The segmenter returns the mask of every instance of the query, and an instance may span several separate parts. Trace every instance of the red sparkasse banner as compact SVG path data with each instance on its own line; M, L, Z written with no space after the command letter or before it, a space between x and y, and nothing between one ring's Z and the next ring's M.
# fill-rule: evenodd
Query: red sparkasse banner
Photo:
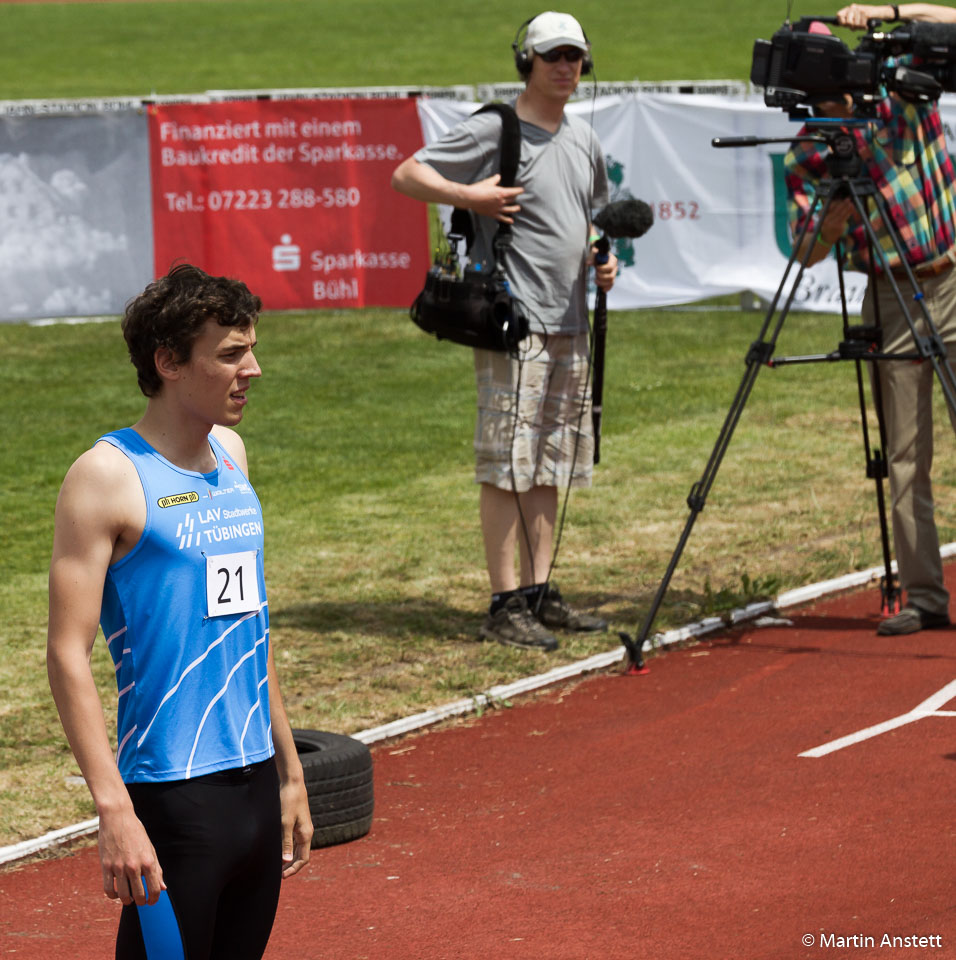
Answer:
M262 100L207 104L152 105L149 110L155 273L163 276L177 259L192 263L212 274L236 277L262 298L267 309L409 306L421 288L428 265L427 208L389 188L392 170L423 143L414 99L375 100Z

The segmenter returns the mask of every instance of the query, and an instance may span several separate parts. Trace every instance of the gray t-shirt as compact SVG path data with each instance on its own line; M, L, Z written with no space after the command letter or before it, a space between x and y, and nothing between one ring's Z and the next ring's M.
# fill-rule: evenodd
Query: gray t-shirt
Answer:
M607 203L607 175L602 149L590 125L581 118L565 116L554 134L532 124L521 121L521 156L515 183L524 190L517 200L521 207L512 229L513 243L504 262L512 291L524 309L532 331L575 335L587 329L586 273L587 243L591 214ZM474 183L499 172L502 120L495 112L470 116L439 140L420 149L414 157L456 183ZM493 269L492 242L499 222L489 217L475 216L476 238L470 256L473 263L480 262L483 270Z

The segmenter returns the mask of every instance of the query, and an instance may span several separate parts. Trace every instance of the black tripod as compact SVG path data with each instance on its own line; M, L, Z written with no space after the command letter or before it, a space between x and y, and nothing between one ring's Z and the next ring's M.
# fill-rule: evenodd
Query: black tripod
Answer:
M899 586L892 572L883 486L888 467L881 451L886 447L878 376L872 378L875 407L880 429L880 448L870 451L861 363L889 360L930 361L949 407L956 414L956 378L946 358L946 349L932 320L915 277L908 264L884 198L864 170L854 135L843 129L834 129L833 121L809 121L806 127L814 133L798 139L827 144L827 176L822 180L765 317L758 339L752 343L746 357L746 370L701 479L694 484L686 501L691 511L637 639L621 634L629 659L628 673L645 672L642 650L698 515L700 514L762 365L774 367L792 363L853 360L856 366L868 477L875 480L885 569L881 584L884 613L896 612L899 607ZM836 250L845 340L830 354L772 359L775 347L828 210L837 197L850 197L866 231L871 286L875 282L877 255L911 332L914 348L910 353L882 353L878 297L875 301L876 326L854 327L849 326L843 271L844 250L839 242ZM920 335L868 216L868 204L872 202L881 217L929 333ZM714 147L737 147L773 143L792 143L794 138L741 138L715 138ZM798 272L775 322L773 318L801 249ZM811 244L804 244L818 208L820 212ZM839 121L841 128L865 125L866 121Z

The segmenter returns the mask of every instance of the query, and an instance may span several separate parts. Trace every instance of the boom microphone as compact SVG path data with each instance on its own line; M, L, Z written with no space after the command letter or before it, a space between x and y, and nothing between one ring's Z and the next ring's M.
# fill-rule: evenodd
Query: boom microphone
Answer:
M609 261L610 249L610 238L623 237L638 238L648 231L653 224L653 211L646 202L631 197L607 204L593 219L593 224L603 231L603 235L594 243L595 253L594 264L605 264ZM593 363L592 395L593 453L593 463L597 465L600 461L601 426L603 411L603 386L607 320L606 291L598 289L595 296L592 357Z
M604 207L594 218L593 223L609 237L626 237L637 238L643 236L653 224L653 211L646 202L633 198L628 198L623 200L613 202Z

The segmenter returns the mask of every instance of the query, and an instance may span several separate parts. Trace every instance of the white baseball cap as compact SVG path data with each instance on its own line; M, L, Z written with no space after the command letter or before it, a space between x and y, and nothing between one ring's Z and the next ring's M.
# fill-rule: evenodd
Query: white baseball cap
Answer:
M568 14L549 11L536 16L528 26L524 44L525 50L546 53L557 48L567 46L575 47L587 52L589 47L582 28L576 19Z

